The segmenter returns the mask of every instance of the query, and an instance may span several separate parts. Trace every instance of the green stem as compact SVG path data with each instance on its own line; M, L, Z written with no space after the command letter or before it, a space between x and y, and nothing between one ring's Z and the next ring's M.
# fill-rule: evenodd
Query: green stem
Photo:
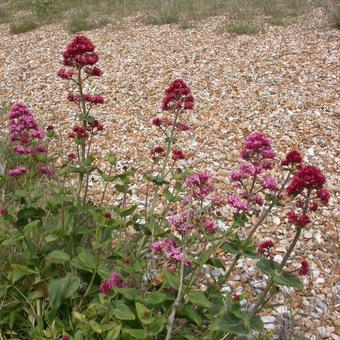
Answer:
M272 287L274 283L274 280L272 276L271 278L268 282L264 290L259 297L253 308L253 310L251 314L251 318L255 316L257 312L261 309L266 299L266 297L268 293ZM288 250L276 271L279 275L281 273L292 252L296 245L301 234L302 227L298 227L294 238Z
M80 302L78 306L78 309L80 309L85 298L89 293L92 287L96 273L95 269L91 277L90 282Z
M171 313L169 317L169 323L165 340L170 340L171 338L174 323L177 311L178 308L181 302L182 297L182 293L184 277L184 268L186 259L186 255L185 244L183 244L183 255L181 260L180 275L180 279L179 286L176 299L173 305Z

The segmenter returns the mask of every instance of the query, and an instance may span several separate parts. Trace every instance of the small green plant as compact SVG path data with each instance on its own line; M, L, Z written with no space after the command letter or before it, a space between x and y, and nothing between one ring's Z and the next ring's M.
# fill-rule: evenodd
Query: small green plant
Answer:
M0 4L0 24L8 22L10 19L10 15L8 11L3 7Z
M74 13L69 17L67 25L68 25L68 30L72 33L77 33L83 31L87 31L91 30L107 25L109 21L106 17L97 17L93 22L87 13L82 12L76 13L78 12Z
M15 34L19 34L34 30L35 29L39 26L38 25L34 19L30 17L24 17L20 19L19 20L19 21L14 22L10 25L10 29L11 33Z
M260 29L259 25L256 22L247 20L238 20L240 21L233 22L227 25L227 30L232 33L235 33L241 35L251 35L259 33Z
M323 3L324 7L325 7L331 22L333 26L339 29L340 29L340 2L337 0L328 0Z
M145 18L144 21L146 24L157 25L171 24L178 23L180 18L179 17L180 12L179 11L179 1L177 0L171 0L167 1L159 1L153 14L150 15Z

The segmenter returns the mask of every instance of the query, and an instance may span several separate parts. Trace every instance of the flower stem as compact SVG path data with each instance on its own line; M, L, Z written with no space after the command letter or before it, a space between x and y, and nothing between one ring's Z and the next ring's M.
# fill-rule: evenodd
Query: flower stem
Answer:
M264 290L259 297L253 308L253 310L251 314L251 317L255 316L257 312L261 309L266 300L267 295L274 283L274 281L273 276L268 282ZM292 252L296 245L301 234L302 227L297 227L296 233L292 243L291 244L288 250L276 271L279 275L281 273Z
M169 323L165 340L170 340L171 338L172 332L177 310L181 302L182 297L182 293L184 276L184 267L186 259L185 245L183 248L183 255L181 261L180 273L180 277L179 286L176 299L173 305L171 313L169 317Z

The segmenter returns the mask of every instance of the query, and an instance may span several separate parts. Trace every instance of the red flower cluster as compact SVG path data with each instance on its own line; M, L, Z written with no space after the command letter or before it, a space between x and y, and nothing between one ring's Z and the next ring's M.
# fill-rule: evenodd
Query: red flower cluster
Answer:
M310 217L306 214L298 214L293 211L289 211L287 215L289 223L293 224L300 227L304 227L308 224L312 222L311 221Z
M8 215L8 210L5 208L1 208L0 211L0 216L4 216L3 217Z
M290 166L302 163L303 160L301 154L297 151L293 150L289 152L288 152L285 158L281 163L282 166L287 166L292 165Z
M157 146L153 148L150 151L151 155L153 160L157 160L161 157L165 156L165 148L161 146Z
M69 138L75 138L84 140L88 138L89 136L89 132L84 129L83 127L79 126L75 126L72 131L68 135Z
M265 241L259 245L257 253L258 252L260 254L264 254L265 252L269 252L269 249L273 247L274 247L274 243L270 240L266 240L268 241Z
M87 102L91 103L92 104L104 104L104 98L102 96L98 95L94 95L94 96L87 94L85 94L84 97L84 101Z
M63 68L59 70L57 74L59 74L57 75L63 79L67 79L66 80L72 79L73 75L74 75L74 71L72 70L67 70Z
M90 76L94 76L99 77L103 74L103 71L99 68L95 66L94 67L90 68L92 67L87 67L84 69L85 73L86 73Z
M171 110L185 109L192 110L194 107L194 98L191 94L191 90L190 89L183 80L174 80L166 90L165 95L162 102L162 110L166 111Z
M91 66L97 63L97 61L100 59L95 51L95 47L91 40L84 36L76 36L73 40L67 47L67 48L63 53L63 65L68 66L79 68L86 66Z
M317 194L316 192L318 198L320 199L323 204L327 205L329 201L330 197L330 194L326 189L322 188L321 189L317 191Z
M187 158L185 154L181 150L177 149L174 148L172 151L172 159L175 161L179 160L183 160Z
M287 192L289 196L294 196L300 193L305 189L310 189L308 190L317 189L321 189L325 183L326 180L324 175L322 173L317 167L311 165L307 165L300 168L295 174L291 182L287 188Z
M310 267L307 261L303 260L300 262L301 266L299 270L299 274L302 276L305 276L309 274L310 268Z
M87 130L93 134L94 133L103 131L104 129L103 125L96 119L92 122L91 121L87 127Z

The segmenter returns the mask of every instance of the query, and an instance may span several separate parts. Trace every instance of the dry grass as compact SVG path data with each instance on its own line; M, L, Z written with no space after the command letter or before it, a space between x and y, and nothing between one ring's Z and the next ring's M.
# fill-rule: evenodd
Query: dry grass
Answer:
M340 11L339 0L201 0L78 0L0 0L0 23L10 22L12 33L20 33L51 22L58 22L63 21L70 32L74 33L93 29L104 25L110 20L116 20L128 16L141 16L144 23L157 25L168 24L178 24L182 27L190 27L194 21L201 20L213 16L226 15L228 23L225 29L240 34L255 34L261 29L261 25L266 22L270 24L279 25L289 24L293 18L302 14L316 6L324 5L328 10L335 25L339 26ZM17 16L21 16L19 23Z

